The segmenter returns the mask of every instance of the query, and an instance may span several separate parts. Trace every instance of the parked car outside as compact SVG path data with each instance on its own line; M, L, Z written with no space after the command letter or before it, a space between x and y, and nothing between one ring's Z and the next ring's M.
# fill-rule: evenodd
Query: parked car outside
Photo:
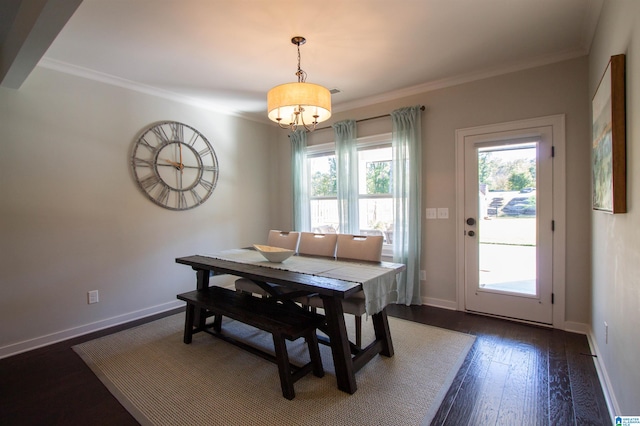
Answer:
M506 215L510 216L531 215L536 215L536 210L535 201L532 201L531 196L514 197L502 208L502 212Z

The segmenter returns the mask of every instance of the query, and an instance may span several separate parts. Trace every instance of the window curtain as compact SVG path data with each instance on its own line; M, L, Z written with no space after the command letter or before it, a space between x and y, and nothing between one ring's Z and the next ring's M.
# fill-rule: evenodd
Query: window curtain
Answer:
M359 234L359 203L357 139L356 122L353 120L345 120L332 125L335 134L337 185L338 214L340 227L339 232L347 234Z
M421 148L422 143L420 106L397 109L391 113L392 121L392 150L393 154L392 163L392 188L394 200L394 213L393 244L394 262L406 264L406 270L398 276L397 285L398 292L397 303L406 305L415 304L421 304L419 272L421 253L421 166L422 161Z
M292 161L293 213L293 229L296 231L310 231L310 203L307 182L308 167L307 166L307 133L303 130L298 130L290 134Z

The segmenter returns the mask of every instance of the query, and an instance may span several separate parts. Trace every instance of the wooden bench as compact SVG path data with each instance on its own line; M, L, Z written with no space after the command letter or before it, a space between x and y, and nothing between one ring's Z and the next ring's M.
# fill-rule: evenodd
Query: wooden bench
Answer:
M285 304L279 303L273 298L259 298L243 293L220 287L211 287L203 290L197 290L177 295L178 299L187 302L184 336L184 343L191 343L193 333L204 331L262 357L278 365L280 379L283 396L288 399L293 399L295 395L293 384L299 379L312 371L316 377L323 377L324 373L319 350L316 330L324 321L322 316ZM275 351L275 356L222 333L221 321L223 315L272 334ZM300 367L290 364L285 339L292 341L302 337L306 339L311 361ZM196 308L205 310L207 316L214 316L214 324L194 324Z

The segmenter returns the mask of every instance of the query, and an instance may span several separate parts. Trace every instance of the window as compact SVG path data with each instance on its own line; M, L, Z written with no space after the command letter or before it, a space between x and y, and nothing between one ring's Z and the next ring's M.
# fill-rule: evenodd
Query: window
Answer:
M360 234L365 235L382 235L386 246L382 254L389 254L390 246L393 236L393 230L392 161L392 153L390 135L383 135L379 137L358 139L359 218ZM312 146L308 148L309 192L312 231L324 233L341 232L339 225L337 201L337 174L335 153L333 143L320 146Z
M337 182L336 161L335 154L327 152L308 156L309 184L311 222L312 232L329 233L336 233L339 229L339 225L337 199Z
M359 189L359 197L360 233L364 235L384 235L386 244L391 244L393 229L393 213L392 178L392 150L390 145L358 150L359 164L358 177Z

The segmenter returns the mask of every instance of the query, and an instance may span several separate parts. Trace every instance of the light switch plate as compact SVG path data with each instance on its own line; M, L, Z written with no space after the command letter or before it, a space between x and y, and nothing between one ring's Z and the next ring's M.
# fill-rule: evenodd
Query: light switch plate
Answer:
M449 209L447 208L438 208L437 211L437 215L438 219L448 219L449 217Z
M437 217L437 209L435 208L426 208L426 219L436 219Z

